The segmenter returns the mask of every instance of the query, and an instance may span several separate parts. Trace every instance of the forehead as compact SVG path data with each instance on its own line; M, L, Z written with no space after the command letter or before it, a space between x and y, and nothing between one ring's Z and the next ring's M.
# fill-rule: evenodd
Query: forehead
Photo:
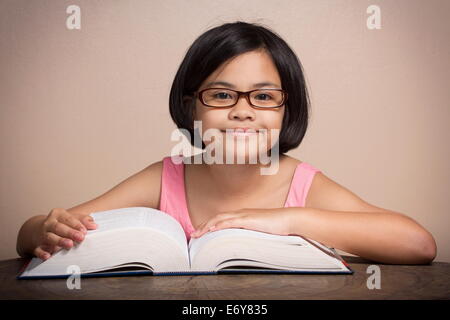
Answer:
M253 51L242 54L227 61L220 66L209 76L205 80L202 85L203 88L212 82L226 82L232 87L244 89L245 88L252 88L256 84L267 83L267 85L277 86L281 88L281 80L277 69L268 53L262 50Z

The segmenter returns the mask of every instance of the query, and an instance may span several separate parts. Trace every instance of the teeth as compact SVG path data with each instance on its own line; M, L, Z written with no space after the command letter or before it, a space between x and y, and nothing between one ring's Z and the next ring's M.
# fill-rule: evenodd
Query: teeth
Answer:
M258 134L254 131L249 131L245 132L242 130L233 130L235 131L231 131L229 132L233 135L240 136L246 136ZM225 132L226 134L226 131Z
M252 134L257 134L258 132L257 130L253 129L243 130L245 129L236 129L234 130L230 129L226 129L224 130L220 130L225 133L227 133L228 132L232 134L243 134L247 135Z

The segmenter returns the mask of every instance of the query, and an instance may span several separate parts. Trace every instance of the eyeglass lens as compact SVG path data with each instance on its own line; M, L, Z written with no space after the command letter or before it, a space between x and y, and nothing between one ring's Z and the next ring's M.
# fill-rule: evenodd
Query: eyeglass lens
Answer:
M211 106L222 107L233 105L236 103L239 95L238 93L230 90L224 89L208 89L203 92L203 99L204 103ZM283 102L283 92L278 90L264 89L259 90L251 92L249 96L252 104L259 107L275 107L280 106Z

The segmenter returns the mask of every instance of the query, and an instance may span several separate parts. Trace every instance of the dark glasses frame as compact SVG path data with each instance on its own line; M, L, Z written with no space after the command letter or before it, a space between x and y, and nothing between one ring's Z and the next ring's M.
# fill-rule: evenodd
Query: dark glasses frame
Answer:
M279 108L284 104L285 104L288 98L288 94L285 90L281 89L257 89L245 92L240 91L227 88L207 88L200 91L198 91L194 92L194 97L198 97L202 104L206 106L206 107L217 108L229 108L234 106L238 103L241 96L241 94L245 96L248 103L250 105L254 108L261 109L266 109ZM205 103L203 99L203 92L211 89L219 89L231 91L238 93L238 96L235 103L231 105L225 106L212 106ZM251 103L249 94L256 91L262 91L264 90L277 91L281 91L283 94L283 99L281 103L277 106L266 107L256 106Z

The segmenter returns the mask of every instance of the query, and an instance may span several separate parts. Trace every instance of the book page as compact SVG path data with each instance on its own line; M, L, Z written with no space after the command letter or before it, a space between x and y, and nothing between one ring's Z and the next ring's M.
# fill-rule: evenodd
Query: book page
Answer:
M241 229L226 229L217 231L210 232L198 239L194 239L189 243L191 263L192 270L219 270L223 268L236 266L263 267L272 269L293 270L323 270L336 271L345 270L346 268L339 259L316 247L300 236L287 236L275 235L251 230Z
M168 214L156 209L145 207L131 207L91 213L91 217L93 217L98 226L98 228L94 230L89 230L87 234L104 232L116 229L131 228L136 228L148 227L162 232L166 234L177 242L182 250L187 253L187 240L183 229L179 223L173 217Z
M24 271L23 276L47 275L61 275L66 273L68 265L78 265L82 273L93 272L115 268L125 265L139 266L155 271L182 271L189 270L189 259L185 234L181 226L173 217L159 210L143 207L130 207L98 212L91 214L98 226L96 230L89 230L84 240L80 243L75 243L74 247L69 250L63 249L53 255L50 259L43 261L35 257Z
M132 266L160 272L165 271L182 271L189 270L189 264L187 252L181 250L179 245L164 233L160 233L150 228L134 227L132 228L119 228L88 235L82 243L77 244L69 250L63 249L56 253L49 259L44 261L34 258L22 274L23 277L62 275L67 274L69 266L77 266L81 273L89 273L119 268L125 266Z
M280 241L283 243L296 243L306 245L309 243L302 238L297 236L283 236L260 232L252 230L244 229L231 228L229 229L224 229L212 232L208 232L199 238L192 238L189 242L189 254L192 262L199 250L206 244L212 240L221 237L237 237L241 236L254 238L261 239Z

